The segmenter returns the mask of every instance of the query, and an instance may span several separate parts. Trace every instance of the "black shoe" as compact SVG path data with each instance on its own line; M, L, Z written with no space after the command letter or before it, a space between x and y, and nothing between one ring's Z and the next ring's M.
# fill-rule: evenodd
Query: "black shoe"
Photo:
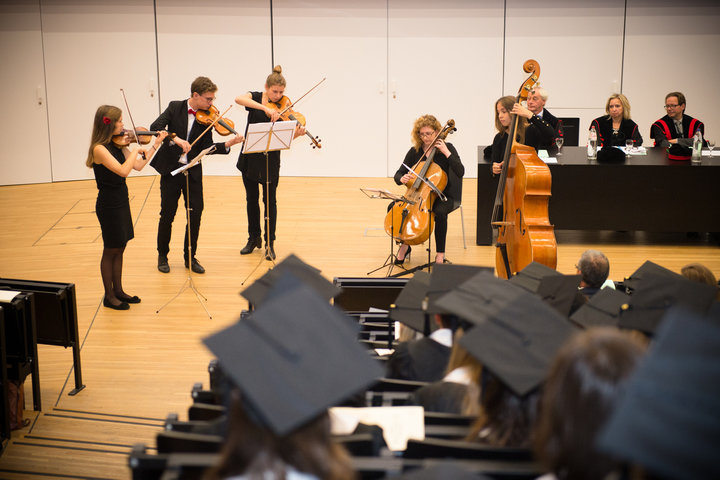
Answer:
M170 268L168 262L167 256L162 255L158 255L158 265L157 267L160 272L164 273L168 273L170 272Z
M124 301L117 305L114 304L109 301L105 298L103 300L103 306L106 307L117 310L128 310L130 307L128 303Z
M272 244L268 245L270 246L266 246L265 258L268 260L274 260L276 259L276 255Z
M125 302L129 304L137 304L141 302L141 299L137 296L129 296L124 294L122 295L116 295L116 299L117 298L121 301Z
M399 266L404 264L404 262L410 255L411 251L411 247L409 244L406 252L402 260L396 257L394 264Z
M261 248L262 244L261 237L253 237L248 239L247 244L240 250L240 254L243 255L249 254L256 248Z
M204 274L205 270L203 266L198 262L196 258L193 257L191 265L190 264L186 258L185 261L185 268L191 268L191 270L195 273L200 274Z

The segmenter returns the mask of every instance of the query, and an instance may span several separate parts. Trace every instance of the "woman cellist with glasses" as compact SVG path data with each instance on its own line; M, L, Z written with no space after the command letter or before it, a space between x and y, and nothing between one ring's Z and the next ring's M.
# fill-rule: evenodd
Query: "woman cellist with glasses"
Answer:
M445 256L445 248L447 229L447 216L461 202L462 180L465 170L457 151L453 145L438 137L441 132L442 127L439 121L432 115L423 115L415 121L411 134L413 145L407 153L402 164L394 175L394 180L398 185L403 184L407 185L415 181L416 175L410 171L433 147L437 150L433 160L443 171L447 176L447 183L443 191L446 201L436 198L433 205L436 252L435 263L447 263ZM411 246L404 242L399 248L395 265L402 265L411 252Z

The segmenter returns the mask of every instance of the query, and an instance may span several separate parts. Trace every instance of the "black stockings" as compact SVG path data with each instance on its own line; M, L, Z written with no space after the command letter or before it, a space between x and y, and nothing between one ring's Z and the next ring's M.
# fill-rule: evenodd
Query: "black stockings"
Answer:
M125 247L120 248L104 248L101 260L100 267L103 284L105 292L105 298L110 302L114 304L120 304L119 296L124 297L129 296L123 291L122 284L122 273L123 255Z

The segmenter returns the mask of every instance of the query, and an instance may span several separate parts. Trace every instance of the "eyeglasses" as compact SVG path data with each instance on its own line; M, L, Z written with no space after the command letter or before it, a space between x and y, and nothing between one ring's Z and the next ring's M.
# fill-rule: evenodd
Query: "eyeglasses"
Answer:
M422 137L431 137L435 135L435 132L419 132L419 136Z
M677 108L681 105L677 104L673 105L666 104L665 106L664 104L665 109L672 109Z
M212 103L215 99L214 95L213 97L201 96L204 100L210 103Z

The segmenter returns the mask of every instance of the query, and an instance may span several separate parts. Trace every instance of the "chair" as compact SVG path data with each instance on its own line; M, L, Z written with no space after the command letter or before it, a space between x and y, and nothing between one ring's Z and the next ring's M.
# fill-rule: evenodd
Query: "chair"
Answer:
M221 405L199 403L195 403L188 408L188 419L192 421L207 421L216 419L221 416L226 414L226 408Z
M386 378L382 378L375 384L366 390L366 401L369 406L390 406L405 405L408 399L415 390L428 384L427 382L423 382L403 380Z
M482 460L497 460L519 462L527 462L533 459L531 450L524 448L494 447L472 442L431 438L423 440L409 440L402 458L416 459L439 458L448 458Z
M187 432L169 431L162 431L157 433L156 438L156 443L158 454L169 453L218 453L223 445L223 438L218 435L200 434Z

